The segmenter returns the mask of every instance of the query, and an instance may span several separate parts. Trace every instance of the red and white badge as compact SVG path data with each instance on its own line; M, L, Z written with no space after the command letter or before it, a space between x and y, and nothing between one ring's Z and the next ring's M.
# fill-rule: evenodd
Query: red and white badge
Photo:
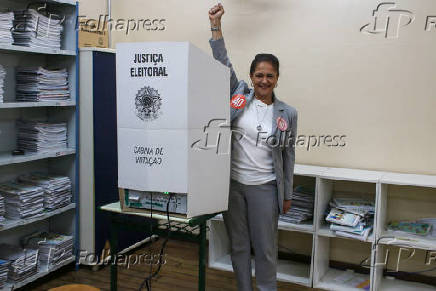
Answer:
M277 120L277 126L280 131L286 131L288 127L288 125L285 119L281 117L278 117Z
M231 107L235 109L240 109L244 107L245 107L246 101L246 99L244 95L242 94L235 94L237 95L233 95L230 102Z

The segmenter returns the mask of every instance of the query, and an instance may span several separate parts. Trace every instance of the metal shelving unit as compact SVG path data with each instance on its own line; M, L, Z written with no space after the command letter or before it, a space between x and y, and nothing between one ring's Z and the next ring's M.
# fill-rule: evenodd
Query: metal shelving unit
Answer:
M36 231L47 231L73 235L74 239L74 253L70 259L50 269L46 266L40 266L36 274L20 282L8 282L2 290L13 290L24 286L60 268L77 260L79 248L78 214L79 202L79 159L78 155L79 107L78 74L79 70L78 53L78 33L76 27L76 22L78 14L78 2L71 0L46 0L45 2L54 7L65 16L64 27L60 50L39 48L34 48L12 45L0 45L0 63L6 68L6 75L4 93L4 102L0 104L0 182L14 179L20 175L37 171L64 175L70 177L72 183L73 199L72 203L64 207L30 218L19 220L7 220L4 226L0 228L0 243L19 245L19 240L22 236L30 234ZM20 66L41 66L45 67L53 64L66 68L69 74L70 100L64 101L38 102L16 102L15 97L15 67ZM33 153L27 153L23 155L13 156L11 152L16 148L16 119L27 119L42 120L67 123L67 148L58 150ZM32 0L0 0L0 8L13 10L25 9Z

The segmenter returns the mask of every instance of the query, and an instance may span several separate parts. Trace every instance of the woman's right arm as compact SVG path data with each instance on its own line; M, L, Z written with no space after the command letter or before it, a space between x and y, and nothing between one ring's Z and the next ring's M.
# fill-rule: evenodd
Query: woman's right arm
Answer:
M209 9L209 16L211 27L212 33L212 37L209 41L213 52L213 57L224 65L230 68L231 75L230 78L230 96L238 86L238 80L232 65L228 57L227 52L224 41L221 28L221 18L224 13L224 9L222 4L218 4Z

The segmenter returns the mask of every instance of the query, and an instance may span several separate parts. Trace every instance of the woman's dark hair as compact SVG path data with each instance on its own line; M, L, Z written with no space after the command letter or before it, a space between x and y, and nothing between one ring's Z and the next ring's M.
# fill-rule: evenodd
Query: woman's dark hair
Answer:
M268 62L272 64L277 73L277 77L279 74L279 61L277 57L272 54L265 54L261 53L263 54L257 54L251 64L250 69L250 75L252 75L253 74L258 63L263 62Z

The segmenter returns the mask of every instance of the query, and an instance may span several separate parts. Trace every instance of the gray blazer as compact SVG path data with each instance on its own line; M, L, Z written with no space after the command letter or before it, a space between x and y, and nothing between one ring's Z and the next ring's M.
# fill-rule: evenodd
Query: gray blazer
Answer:
M274 94L273 121L272 119L273 133L280 142L278 146L272 148L272 154L278 190L280 214L283 212L283 200L291 200L293 191L293 179L295 159L295 138L297 134L297 113L296 109L277 99ZM246 82L242 80L238 80L228 57L227 52L223 38L216 40L210 39L210 43L214 58L226 66L230 68L231 73L230 82L230 97L240 94L244 95L246 102L244 107L238 109L231 106L231 122L233 122L253 99L254 94L254 90L249 88ZM287 129L283 131L279 130L277 123L279 116L287 122Z

